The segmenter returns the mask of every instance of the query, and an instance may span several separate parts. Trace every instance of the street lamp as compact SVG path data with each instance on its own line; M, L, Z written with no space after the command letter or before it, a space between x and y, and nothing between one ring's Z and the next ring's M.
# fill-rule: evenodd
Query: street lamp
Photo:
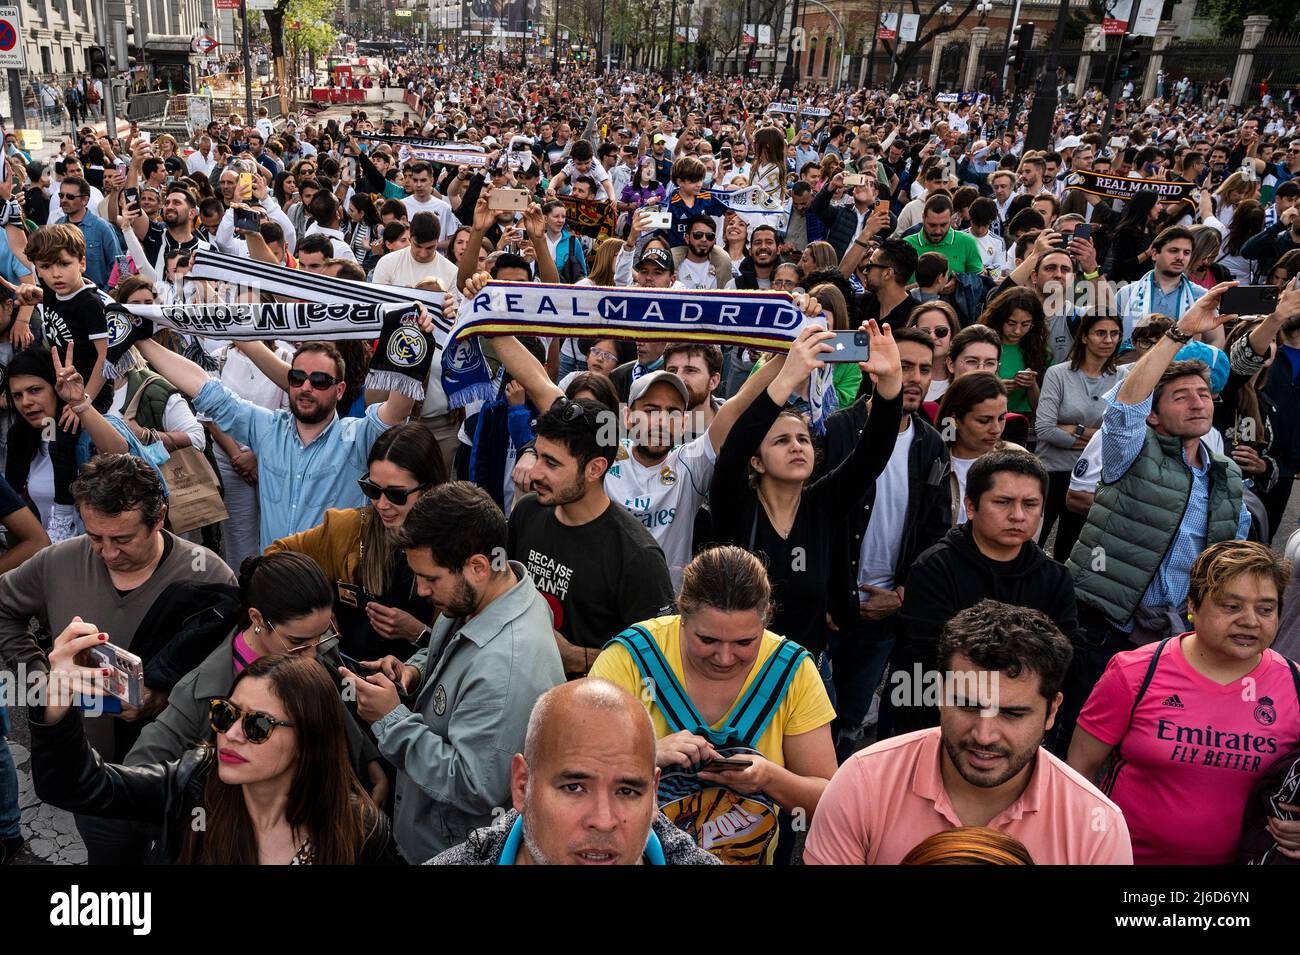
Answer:
M979 0L975 8L979 15L979 25L984 25L988 14L992 11L994 5L992 0Z
M686 11L685 18L685 42L683 60L683 68L687 71L691 71L690 46L690 33L691 11L694 4L694 0L685 0Z
M652 68L654 65L655 55L657 52L657 45L654 40L657 33L659 23L659 19L660 0L654 0L652 7L652 26L650 32L651 45L650 48L650 59L646 66Z
M675 48L676 4L677 0L671 0L670 11L670 19L668 35L668 49L667 54L666 77L667 81L671 83L673 76L673 65Z

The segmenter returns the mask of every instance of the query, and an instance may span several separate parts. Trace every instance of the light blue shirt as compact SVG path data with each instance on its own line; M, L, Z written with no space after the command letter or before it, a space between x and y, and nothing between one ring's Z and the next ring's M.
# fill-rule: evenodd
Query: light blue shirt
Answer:
M367 503L356 482L366 471L369 450L378 437L390 427L378 418L379 405L369 406L364 417L336 419L308 445L302 443L294 416L287 410L270 411L239 397L215 379L205 384L194 400L194 410L211 418L217 426L239 442L251 448L258 458L261 548L279 539L314 527L322 522L326 508L346 509L363 506Z
M1191 567L1207 543L1210 483L1209 479L1210 449L1202 439L1199 469L1188 464L1192 482L1187 505L1171 546L1157 572L1141 599L1141 605L1151 607L1167 606L1180 608L1188 598ZM1153 394L1138 404L1125 404L1117 398L1122 381L1106 395L1108 406L1103 416L1102 433L1102 481L1107 484L1115 482L1127 472L1142 451L1148 426L1145 419L1151 413ZM1250 527L1250 513L1242 501L1236 538L1244 539ZM1130 619L1121 629L1131 631L1134 625ZM1187 463L1185 449L1182 460Z

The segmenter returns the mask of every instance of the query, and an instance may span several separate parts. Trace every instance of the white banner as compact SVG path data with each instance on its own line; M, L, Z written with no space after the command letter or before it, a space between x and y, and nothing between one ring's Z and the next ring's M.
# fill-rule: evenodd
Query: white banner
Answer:
M759 24L757 32L759 46L772 46L772 29L771 25L767 25Z
M1134 36L1147 36L1154 37L1163 7L1163 0L1136 0L1136 10L1131 23L1130 33Z
M911 13L902 14L899 38L907 42L915 42L917 38L920 18L919 14Z

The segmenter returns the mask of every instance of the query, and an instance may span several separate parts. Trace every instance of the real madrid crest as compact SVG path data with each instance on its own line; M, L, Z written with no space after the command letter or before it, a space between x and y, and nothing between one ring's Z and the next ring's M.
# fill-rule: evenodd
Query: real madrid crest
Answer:
M445 714L447 701L445 689L442 684L438 684L435 688L433 696L434 713L440 716Z
M408 326L401 326L394 332L389 341L386 354L389 361L401 367L412 367L420 363L424 358L427 348L425 337L418 329Z
M1265 696L1260 698L1253 714L1257 722L1265 726L1271 726L1277 721L1277 713L1273 703L1270 697Z
M122 312L107 312L106 319L108 330L108 346L113 347L120 345L127 340L132 329L132 319L130 315Z
M620 444L617 451L615 460L618 461L626 460L630 457L626 447Z
M659 476L661 483L666 486L671 486L676 483L677 477L674 470L669 466L664 466L661 470Z

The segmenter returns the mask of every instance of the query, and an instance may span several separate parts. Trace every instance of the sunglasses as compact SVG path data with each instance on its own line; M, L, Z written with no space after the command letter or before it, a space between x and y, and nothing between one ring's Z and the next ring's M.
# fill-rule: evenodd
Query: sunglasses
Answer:
M690 233L691 239L707 239L711 240L715 238L715 232L697 232L699 231Z
M293 369L288 372L288 381L291 387L301 387L309 382L312 388L316 390L327 390L343 380L322 372L308 372L298 369Z
M66 194L60 193L60 199L70 201L89 197L84 197L79 194Z
M933 338L942 339L949 337L951 330L947 324L944 324L936 327L929 332Z
M556 401L559 406L558 414L561 420L566 423L571 423L581 420L596 430L582 405L571 399L563 398Z
M213 730L218 733L228 733L236 723L242 721L242 730L249 743L260 744L268 740L276 727L281 726L293 728L294 724L276 719L262 712L242 710L227 699L213 698L209 705L209 721Z
M431 487L432 483L423 483L412 489L380 486L367 477L357 480L358 485L362 492L369 500L376 501L382 496L387 497L390 502L396 506L404 506L407 502L410 495L418 493Z

